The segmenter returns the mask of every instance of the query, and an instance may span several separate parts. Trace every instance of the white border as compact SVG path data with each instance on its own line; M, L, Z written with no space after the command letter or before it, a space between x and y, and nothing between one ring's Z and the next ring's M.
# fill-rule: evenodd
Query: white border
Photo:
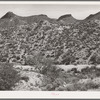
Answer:
M60 91L62 92L58 91L60 92L52 91L54 92L50 91L45 92L43 91L35 91L37 92L33 91L0 91L0 98L7 98L5 99L12 98L17 98L15 99L20 98L41 98L39 99L44 98L56 98L63 99L61 98L66 99L66 98L69 99L76 99L74 98L79 99L100 99L100 94L99 90L98 92L91 92L93 91L89 92L91 91L81 92L82 91L78 92L76 91L70 92ZM100 5L100 1L94 1L96 2L92 1L91 2L89 1L80 1L82 2L76 1L61 1L63 2L59 1L0 1L0 4L53 4L51 5L55 4L59 5L57 4L70 4L68 5L72 4L75 5L79 4L80 6L80 4L85 5Z
M89 5L95 5L93 4L97 5L100 5L100 1L94 1L96 2L92 1L80 1L82 2L78 1L0 1L0 4L58 4L56 5L61 4L71 4L78 5L76 4Z
M53 98L66 99L66 98L69 99L76 99L74 98L79 99L100 99L100 91L98 92L91 92L93 91L89 92L88 91L86 92L80 92L82 91L78 92L76 91L70 92L60 91L62 92L55 91L57 92L53 91L54 92L50 91L45 92L43 91L35 91L37 92L31 91L3 91L5 92L0 92L0 98L7 98L5 99L13 98L17 98L15 99L22 98L30 98L28 99L35 98L40 98L38 99L47 98Z

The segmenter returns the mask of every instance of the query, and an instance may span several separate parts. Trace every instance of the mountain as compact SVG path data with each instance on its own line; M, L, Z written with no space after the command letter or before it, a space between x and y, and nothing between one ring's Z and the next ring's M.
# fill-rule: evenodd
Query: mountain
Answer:
M85 21L78 20L74 18L73 18L71 14L64 15L56 19L49 18L48 16L43 14L39 15L35 15L26 17L22 17L15 14L11 12L7 12L0 20L0 61L4 61L6 60L10 62L13 58L14 61L22 63L22 59L25 63L27 63L31 62L32 64L31 60L27 61L26 60L30 55L33 56L36 52L40 53L43 57L55 59L53 60L58 64L75 64L73 63L80 64L86 64L88 57L90 60L93 51L97 50L100 42L100 23L96 21L92 21L92 19L98 19L100 14L98 13L94 15L92 15L85 19ZM83 22L85 23L80 23Z
M95 14L91 14L82 21L89 21L97 19L100 20L100 12L99 12Z
M15 14L14 13L9 11L10 12L7 12L2 18L1 16L0 23L0 28L2 28L15 27L20 25L29 24L30 25L34 23L38 23L42 21L46 20L53 24L65 24L63 25L69 24L78 23L81 21L76 19L70 14L67 14L60 17L58 19L50 18L46 15L42 14L38 15L26 16L28 17L19 16Z
M26 22L22 20L20 16L17 15L12 12L7 12L2 18L1 16L0 23L0 28L5 28L14 27L14 28L19 25L26 23Z
M64 15L58 18L58 22L59 21L65 24L72 24L78 22L80 20L75 19L71 14L67 14L65 15Z
M15 14L12 12L7 12L2 18L1 16L0 23L0 27L4 27L2 28L6 27L4 28L10 27L14 27L20 25L27 24L31 25L29 24L38 23L41 21L47 20L48 21L52 23L59 23L55 20L57 19L52 19L48 17L48 16L43 14L30 16L26 17L19 16Z
M18 15L16 15L12 12L8 11L10 12L7 12L3 17L2 15L1 19L10 19L17 16Z
M98 19L99 21L100 17L100 12L99 12L95 14L91 14L83 20L80 20L76 19L70 14L63 15L58 18L59 19L50 18L46 15L42 14L38 15L34 15L25 17L19 16L15 14L14 13L9 11L10 12L7 12L2 18L1 16L0 23L0 28L2 28L15 27L20 25L29 24L30 25L34 23L38 23L42 21L46 20L53 24L65 24L63 25L72 24L78 24L86 22L91 20Z

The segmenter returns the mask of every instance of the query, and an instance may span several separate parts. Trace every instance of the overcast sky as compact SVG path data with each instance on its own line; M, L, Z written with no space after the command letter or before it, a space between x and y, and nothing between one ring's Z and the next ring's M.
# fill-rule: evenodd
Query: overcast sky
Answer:
M6 13L9 11L10 11L18 15L23 16L28 16L32 15L45 14L49 17L53 18L57 18L61 16L61 15L68 14L72 14L73 17L77 19L82 19L86 18L89 14L93 14L99 12L100 10L100 5L72 5L64 4L66 5L62 4L60 5L52 4L54 5L50 4L11 4L13 5L9 4L0 4L0 17L1 17Z

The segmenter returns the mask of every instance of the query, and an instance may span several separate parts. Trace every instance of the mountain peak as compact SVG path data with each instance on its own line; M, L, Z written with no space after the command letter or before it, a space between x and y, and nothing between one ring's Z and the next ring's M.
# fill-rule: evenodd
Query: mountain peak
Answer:
M48 16L44 14L40 14L39 16L41 16L48 17Z
M15 16L17 16L12 12L10 11L6 13L1 19L9 18L7 19L9 19Z
M99 12L95 14L91 14L87 17L86 18L85 20L89 20L96 19L100 19L100 12Z
M56 20L59 21L62 23L67 24L71 24L77 22L75 21L79 21L78 20L74 18L71 14L65 14L67 15L63 15Z
M65 14L67 15L63 15L57 19L60 20L66 18L72 17L72 15L70 14Z

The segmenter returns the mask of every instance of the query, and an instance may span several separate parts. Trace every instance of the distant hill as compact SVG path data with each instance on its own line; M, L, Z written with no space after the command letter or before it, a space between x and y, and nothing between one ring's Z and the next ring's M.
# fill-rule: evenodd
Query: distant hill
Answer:
M40 23L38 22L46 20L52 23L59 23L55 20L57 19L52 19L48 17L48 16L43 14L30 16L26 17L19 16L15 14L12 12L7 12L2 18L1 16L0 23L0 27L6 27L4 28L9 27L13 27L19 25L27 24Z
M79 22L80 20L75 19L71 14L67 14L65 15L64 15L58 18L58 22L59 21L65 24L71 24Z
M53 24L65 24L63 25L72 24L80 24L82 21L82 23L92 20L96 19L100 19L100 12L99 12L95 14L91 14L83 20L80 20L76 19L70 14L63 15L58 18L59 19L50 18L46 15L42 14L38 15L34 15L25 17L19 16L15 14L14 13L9 11L10 12L8 12L3 16L1 17L0 22L0 27L6 28L7 27L14 27L20 25L27 24L31 25L30 24L36 23L40 23L38 22L46 20Z
M71 14L67 14L60 17L58 19L50 18L46 15L42 14L38 15L34 15L25 17L19 16L15 14L12 12L7 12L2 18L1 16L0 23L0 27L6 27L4 28L11 26L9 27L14 27L20 25L27 24L40 23L38 22L46 20L53 24L62 24L66 25L67 24L71 24L80 22L80 20L75 19Z
M100 20L100 12L99 12L95 14L91 14L82 21L89 21L97 19Z

